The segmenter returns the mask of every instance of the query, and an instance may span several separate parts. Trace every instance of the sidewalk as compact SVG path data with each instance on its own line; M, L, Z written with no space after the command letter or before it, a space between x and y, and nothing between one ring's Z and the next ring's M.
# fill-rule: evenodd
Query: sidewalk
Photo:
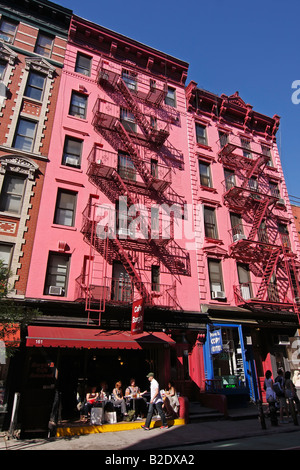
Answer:
M158 428L154 428L149 431L144 431L142 428L122 431L115 433L106 433L67 437L56 438L49 440L43 439L9 440L5 443L3 439L0 440L0 450L5 450L6 446L8 450L84 450L129 451L154 450L199 443L204 443L229 439L240 438L285 432L293 432L300 431L300 425L296 426L293 422L276 426L271 426L270 419L266 417L266 430L262 429L261 423L257 417L248 417L244 418L238 410L235 410L228 419L201 422L184 425L175 426L165 430Z

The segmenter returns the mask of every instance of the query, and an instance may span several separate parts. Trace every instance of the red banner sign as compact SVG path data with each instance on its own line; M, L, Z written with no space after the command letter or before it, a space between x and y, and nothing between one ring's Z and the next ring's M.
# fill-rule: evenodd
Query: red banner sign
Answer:
M134 301L132 305L132 313L131 330L131 334L139 334L143 332L144 312L144 299L139 299L141 300Z

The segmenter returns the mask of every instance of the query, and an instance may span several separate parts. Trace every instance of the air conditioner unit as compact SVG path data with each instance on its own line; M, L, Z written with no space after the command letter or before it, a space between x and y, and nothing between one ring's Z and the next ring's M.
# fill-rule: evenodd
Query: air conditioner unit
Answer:
M225 293L224 291L213 291L212 294L212 298L215 299L224 299L226 298Z
M72 157L68 156L65 159L65 164L68 164L74 166L79 166L78 163L78 159L76 157Z
M285 202L283 198L279 198L277 202L277 204L281 205L285 205Z
M246 239L246 236L243 234L238 233L234 235L233 236L233 242L236 242L240 240Z
M52 286L50 286L49 289L49 295L61 296L63 294L63 290L62 287Z

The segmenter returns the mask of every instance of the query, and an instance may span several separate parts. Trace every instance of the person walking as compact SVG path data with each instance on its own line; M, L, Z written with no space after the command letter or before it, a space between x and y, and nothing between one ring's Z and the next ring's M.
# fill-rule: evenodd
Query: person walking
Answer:
M156 406L162 422L161 429L167 429L168 427L166 417L162 407L163 401L160 392L159 385L157 381L154 377L154 373L150 372L147 376L150 383L150 402L146 419L145 425L141 425L144 430L149 430L154 410L154 406Z

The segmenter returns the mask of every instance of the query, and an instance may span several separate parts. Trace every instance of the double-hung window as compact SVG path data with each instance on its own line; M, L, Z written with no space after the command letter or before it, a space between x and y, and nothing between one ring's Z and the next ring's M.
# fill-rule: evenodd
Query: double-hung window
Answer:
M45 284L44 293L46 295L50 294L51 295L65 296L66 294L68 279L70 257L69 255L58 253L50 253L49 255L47 269Z
M76 60L75 68L75 72L82 74L86 76L90 76L91 74L91 70L92 58L84 54L78 52Z
M4 40L6 42L11 44L13 43L17 28L17 24L11 21L2 18L0 24L0 39Z
M72 116L84 119L86 118L87 104L87 96L84 95L80 93L73 91L71 97L71 99L69 113Z
M129 90L130 89L132 91L137 91L137 79L136 74L128 70L124 69L122 71L122 78Z
M124 127L127 131L136 133L137 128L135 120L135 116L127 109L125 108L121 108L120 111L120 119Z
M0 203L0 211L12 213L18 215L21 213L24 192L25 182L25 176L21 176L9 173L6 173L1 192Z
M35 47L35 52L40 55L44 57L50 57L52 52L53 42L54 42L53 37L46 35L42 33L39 33Z
M66 136L65 138L64 149L63 154L62 165L71 166L71 167L80 168L81 162L81 158L83 141L81 140Z
M37 100L41 101L42 99L45 81L45 75L35 72L31 71L28 77L27 83L25 91L25 96Z
M223 294L224 290L223 283L222 269L221 262L220 260L212 259L208 259L208 263L209 277L211 294L212 298L221 298Z
M195 124L196 132L196 139L197 143L204 145L207 145L207 141L206 126L205 126L201 124L197 123Z
M59 189L57 196L56 207L54 219L54 223L56 224L68 226L74 226L75 220L76 201L77 197L77 193L61 189Z
M37 125L37 122L22 118L20 118L18 124L14 138L14 142L13 146L17 149L25 151L32 152L34 144L35 137Z
M168 87L167 89L167 93L165 99L165 104L170 105L168 106L176 107L176 89L172 88L173 87Z
M215 209L210 207L205 206L204 209L204 219L205 237L213 239L218 239L218 233L217 229L216 218Z
M199 161L199 162L200 182L201 186L208 187L212 187L211 174L210 169L210 165L207 163Z

